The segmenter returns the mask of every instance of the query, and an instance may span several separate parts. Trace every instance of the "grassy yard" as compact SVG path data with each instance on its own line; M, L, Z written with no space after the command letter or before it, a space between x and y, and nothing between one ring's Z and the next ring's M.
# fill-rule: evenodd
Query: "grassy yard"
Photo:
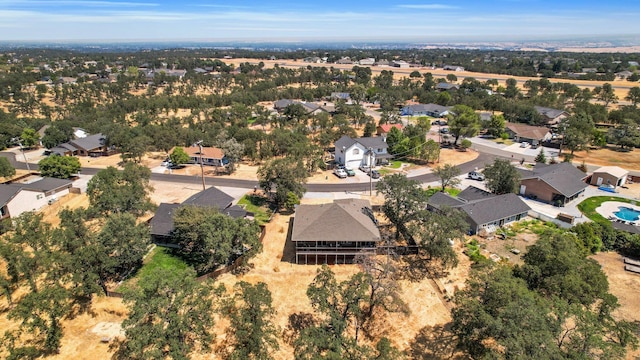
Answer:
M455 197L456 196L461 192L461 190L456 188L446 188L445 191L448 194ZM441 187L434 187L426 190L428 197L430 197L434 194L440 191Z
M250 194L244 196L239 200L238 205L242 206L246 210L250 212L254 213L254 217L260 226L268 223L271 215L271 211L268 207L267 198L260 195L254 195Z
M391 161L389 165L387 167L391 168L392 169L399 169L402 165L402 161L396 160L392 161Z
M586 216L593 221L598 222L604 222L608 223L609 221L595 211L603 202L612 201L634 204L638 202L635 200L612 196L597 196L588 198L582 202L577 206L580 211Z
M135 284L140 277L152 273L157 269L180 270L187 268L187 264L180 258L171 254L170 249L157 246L151 251L151 253L147 255L141 268L137 271L129 276L119 287L116 291L122 291L130 285Z

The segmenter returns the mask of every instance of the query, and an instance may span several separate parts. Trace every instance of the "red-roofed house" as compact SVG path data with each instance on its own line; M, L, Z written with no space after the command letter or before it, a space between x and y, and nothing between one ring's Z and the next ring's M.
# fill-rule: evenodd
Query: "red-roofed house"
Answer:
M402 124L382 124L377 127L376 134L379 136L386 136L391 129L395 127L396 128L402 132L403 126Z
M224 156L224 152L220 149L215 147L202 147L202 155L200 152L200 147L196 145L197 146L183 147L184 151L189 155L191 163L200 164L200 157L202 157L202 161L203 165L218 166L225 166L228 162Z

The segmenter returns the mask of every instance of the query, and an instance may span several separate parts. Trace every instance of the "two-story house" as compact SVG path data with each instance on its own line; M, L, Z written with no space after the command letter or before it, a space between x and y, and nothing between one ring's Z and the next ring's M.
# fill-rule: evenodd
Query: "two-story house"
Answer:
M366 137L353 139L345 135L335 142L335 160L337 164L342 165L346 167L355 169L362 165L371 167L388 163L393 156L388 153L388 145L385 137Z

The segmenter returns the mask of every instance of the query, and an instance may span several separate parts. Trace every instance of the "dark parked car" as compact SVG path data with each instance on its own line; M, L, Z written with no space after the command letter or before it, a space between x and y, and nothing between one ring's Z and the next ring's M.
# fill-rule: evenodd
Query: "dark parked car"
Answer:
M369 173L369 177L370 175L372 179L379 179L380 177L380 173L376 170L371 170Z

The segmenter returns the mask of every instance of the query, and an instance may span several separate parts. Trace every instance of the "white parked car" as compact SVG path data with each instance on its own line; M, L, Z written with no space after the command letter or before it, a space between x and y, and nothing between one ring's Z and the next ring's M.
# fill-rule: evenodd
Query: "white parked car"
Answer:
M521 142L521 143L520 147L523 148L525 148L529 146L529 143L527 142Z
M485 177L483 173L476 171L472 171L468 173L468 178L472 179L473 180L484 181L485 179Z
M346 178L348 175L346 171L342 168L335 168L333 172L337 177L342 178Z

